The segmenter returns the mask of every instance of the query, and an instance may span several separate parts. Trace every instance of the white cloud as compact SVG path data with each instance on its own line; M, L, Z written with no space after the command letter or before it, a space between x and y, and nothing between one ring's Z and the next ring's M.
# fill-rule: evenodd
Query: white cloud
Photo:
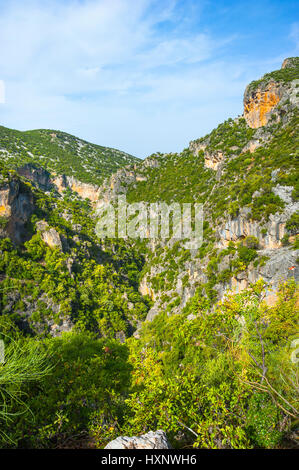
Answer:
M299 24L298 22L293 24L291 28L290 36L291 40L295 43L296 51L298 51L299 49Z
M5 102L5 85L3 80L0 80L0 104L4 104Z

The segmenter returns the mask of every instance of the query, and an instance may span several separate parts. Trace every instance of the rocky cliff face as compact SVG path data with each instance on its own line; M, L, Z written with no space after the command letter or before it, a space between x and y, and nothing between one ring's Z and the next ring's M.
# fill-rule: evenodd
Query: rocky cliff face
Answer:
M221 300L230 292L238 293L247 288L250 284L262 279L268 284L267 294L264 300L268 305L272 305L276 300L276 293L278 286L281 281L294 278L298 283L299 279L299 270L290 271L290 266L296 266L298 251L289 246L283 246L282 240L287 234L286 223L292 215L299 212L299 203L292 201L291 195L293 188L277 185L274 189L274 193L280 195L286 206L282 212L271 214L267 223L261 223L250 219L250 210L243 208L237 217L228 219L216 228L216 240L215 247L220 251L227 248L230 242L239 243L248 237L254 237L258 243L257 256L265 261L260 264L250 263L246 269L232 276L226 281L215 284L214 289L217 294L217 300ZM152 280L158 275L164 272L165 267L163 263L152 266L149 272L142 279L140 285L140 292L144 295L148 295L154 303L147 316L147 321L152 321L155 316L166 308L165 296L172 298L176 295L181 301L172 309L173 313L180 312L195 293L197 287L208 282L207 269L208 259L195 259L184 262L177 272L171 290L154 290ZM231 270L232 264L236 258L236 253L224 257L219 264L218 269L219 273ZM288 239L294 238L290 234ZM188 279L187 284L184 280Z
M31 164L27 164L17 169L18 174L31 182L39 188L44 191L48 191L52 189L53 185L51 179L51 174L46 170L35 165Z
M64 190L70 189L84 199L89 199L93 204L99 199L100 191L99 187L95 185L87 183L83 183L71 176L61 175L53 175L43 168L41 168L31 164L27 164L17 169L18 174L40 189L47 192L55 189L59 194L63 194Z
M126 194L128 185L147 180L143 173L146 168L153 168L158 166L159 162L153 157L149 157L142 162L132 165L128 165L120 169L109 177L104 180L102 185L98 186L90 183L84 183L72 176L53 174L42 168L32 164L27 164L17 169L17 173L24 178L43 191L49 191L53 190L62 195L65 190L69 189L78 194L81 198L90 200L95 206L98 201L103 201L107 202L112 201L120 194Z
M199 153L197 152L203 151L204 153L204 163L206 168L210 168L216 171L217 170L224 159L224 155L222 151L218 151L216 150L213 152L206 151L207 145L203 143L190 142L189 148L192 153L197 154Z
M206 204L205 215L215 230L214 261L221 252L226 250L231 245L237 247L250 237L257 241L255 262L249 262L244 268L234 269L239 256L237 250L225 255L214 270L217 280L213 287L217 300L221 300L230 292L240 292L259 279L263 279L268 286L265 302L271 306L276 300L276 293L279 283L284 280L293 278L299 280L298 268L294 269L297 262L298 251L293 247L294 237L286 228L291 217L299 212L299 204L294 197L295 191L292 185L287 186L277 182L283 171L277 167L272 172L270 181L272 195L264 196L263 183L250 197L251 204L240 208L237 216L232 217L225 211L221 220L209 220L211 205ZM232 183L226 180L228 168L235 160L240 161L243 157L249 162L255 158L256 150L260 149L258 155L263 155L262 149L270 145L276 130L286 128L298 108L298 95L299 80L292 75L288 76L277 71L247 87L244 96L244 110L245 126L242 131L247 138L238 140L235 136L241 132L239 117L220 129L218 135L212 133L205 137L191 142L189 148L193 154L203 158L203 163L205 167L216 171L216 179L213 189L213 204L217 204L217 193L222 191L220 186ZM161 311L169 311L168 306L172 303L171 313L180 312L194 295L198 286L208 286L212 278L208 267L210 260L209 256L199 259L195 258L180 264L179 255L172 261L179 266L173 273L171 283L162 281L168 276L167 253L172 247L166 243L163 249L166 255L153 263L142 279L140 285L140 292L152 298L153 304L146 317L149 322ZM274 195L284 202L284 207L277 211L273 206L273 212L269 216L258 219L252 217L251 211L256 199L270 198ZM290 153L288 162L284 163L284 170L290 175L294 170L291 162L293 153ZM282 70L294 67L298 63L291 58L283 62ZM263 175L267 173L267 164L263 160L271 157L262 156ZM230 145L224 144L227 133L229 136L228 141ZM245 172L241 177L246 181L247 176ZM234 135L234 125L238 130ZM200 157L197 164L202 165ZM150 247L154 254L156 248Z
M130 165L130 166L123 168L119 170L113 175L105 180L103 184L100 188L100 199L106 202L112 201L120 194L126 193L126 189L127 185L135 182L138 176L136 172L136 165Z
M95 185L87 183L83 183L77 180L76 178L63 175L59 175L52 178L52 182L55 187L61 195L66 189L70 189L76 193L84 199L89 199L93 204L99 199L100 191L99 187Z
M286 222L293 214L299 211L299 203L292 201L291 194L294 188L277 185L273 191L274 194L279 195L286 205L285 209L281 212L270 214L269 219L266 223L261 224L261 223L250 219L250 210L246 208L242 209L237 217L228 219L223 226L217 227L218 238L219 240L218 247L227 247L230 241L236 241L241 240L249 236L255 237L259 241L259 246L263 249L276 249L282 246L281 240L286 234Z
M273 118L273 113L276 113L276 119L281 119L286 113L286 102L298 106L297 85L299 80L294 80L290 82L283 82L277 79L265 76L265 79L249 84L245 90L243 104L244 102L244 116L248 125L254 129L259 128L268 124L269 120ZM293 59L286 59L282 65L282 69L291 68L295 65Z
M3 222L0 231L3 236L8 236L16 243L21 243L27 239L28 235L25 226L33 212L34 207L33 196L31 192L23 185L18 181L13 179L10 181L0 185L0 216Z
M40 232L42 240L50 247L53 248L57 248L61 250L62 250L62 242L59 233L54 228L50 228L48 223L45 221L41 220L36 223L36 228L38 232Z
M247 271L241 272L232 278L228 284L219 287L219 297L222 298L229 292L233 292L238 293L249 287L250 284L262 279L267 283L266 295L264 299L267 305L271 306L276 302L277 298L276 294L279 283L288 280L293 279L297 282L299 282L299 276L298 269L293 271L289 270L291 266L295 266L298 253L297 252L284 246L284 248L271 250L272 249L262 250L259 251L260 256L264 256L268 259L265 264L261 266L255 267L252 262Z
M105 179L103 183L99 189L99 201L106 201L104 202L114 201L118 195L122 194L126 194L129 186L139 182L148 180L144 173L147 168L159 168L159 161L153 157L148 157L143 161L139 163L133 165L129 165L125 167L120 169L114 174L110 178Z
M147 280L147 277L144 277L141 281L139 287L139 292L144 296L148 296L152 299L151 300L155 301L156 297L155 293L151 286L149 284ZM151 274L153 274L152 272Z
M282 95L282 90L275 82L271 82L262 88L262 86L253 91L245 91L244 100L244 116L248 125L252 128L258 128L267 124L269 120L272 111L281 99Z
M218 282L213 288L217 296L216 300L220 301L229 293L238 293L249 287L249 285L262 279L267 283L266 295L264 301L270 306L274 304L277 299L276 294L279 283L286 280L295 279L297 283L299 279L298 269L291 271L290 267L296 265L298 252L288 247L281 247L278 249L260 249L256 252L261 259L265 259L264 263L256 265L252 262L247 268L233 275L226 281ZM144 295L149 295L153 301L153 305L147 315L146 320L151 321L162 311L166 310L169 303L165 298L168 297L172 299L176 298L180 300L171 310L172 314L181 312L194 295L198 286L208 282L207 269L207 260L195 260L186 262L184 266L179 270L172 286L169 290L153 290L152 279L164 269L160 266L154 267L142 280L140 286L140 292ZM224 257L219 265L219 272L227 271L231 268L232 262L237 258L233 255L228 255ZM187 277L188 283L183 282Z

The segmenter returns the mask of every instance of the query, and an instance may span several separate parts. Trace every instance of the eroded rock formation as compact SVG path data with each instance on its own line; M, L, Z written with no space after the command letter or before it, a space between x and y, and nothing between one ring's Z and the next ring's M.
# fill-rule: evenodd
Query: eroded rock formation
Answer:
M37 187L44 191L48 191L55 190L61 194L66 190L69 189L77 193L80 197L89 199L93 204L99 199L100 190L98 186L88 183L84 183L73 177L62 175L53 175L44 169L32 164L27 164L17 169L18 174L28 180Z
M263 85L252 91L248 87L245 91L244 98L244 116L248 125L252 128L258 128L267 124L270 117L270 113L273 109L279 102L281 98L282 94L281 87L274 82L270 82L269 84Z
M48 191L52 189L53 185L51 181L51 175L48 171L33 164L29 163L17 169L18 174L23 177L30 181L42 190L44 191Z
M41 236L43 240L49 247L53 248L57 248L61 250L62 250L62 242L59 233L53 228L49 227L48 223L44 221L38 221L36 225L37 230L41 233Z
M11 180L10 182L2 184L0 187L0 216L2 220L0 231L4 236L7 235L16 243L21 243L26 240L28 236L28 232L26 232L25 227L33 212L34 208L33 196L29 189L27 189L25 185L21 185L19 181L15 180Z
M252 128L256 129L261 127L267 125L272 117L274 112L276 113L275 120L280 120L288 113L284 103L288 102L292 105L296 106L298 102L297 90L296 87L299 81L295 80L288 82L276 81L275 77L272 78L267 75L257 82L253 82L247 86L245 90L243 103L244 105L244 117L248 125ZM281 68L283 69L295 66L294 58L289 58L284 60ZM278 111L278 104L281 109Z

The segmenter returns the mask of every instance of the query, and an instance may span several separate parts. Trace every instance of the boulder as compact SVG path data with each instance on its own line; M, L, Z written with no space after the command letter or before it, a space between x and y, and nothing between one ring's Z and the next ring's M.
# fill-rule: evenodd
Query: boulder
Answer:
M148 433L138 437L134 436L133 437L121 436L107 444L106 449L171 449L171 446L164 431L159 430L154 432L152 431L148 432Z
M36 223L36 226L37 230L41 232L41 236L43 240L49 247L53 248L57 248L61 250L62 252L62 242L59 234L54 228L50 228L47 222L42 220Z
M21 176L32 182L34 185L44 191L50 191L53 187L51 180L51 174L46 170L33 164L29 163L17 168L17 173Z

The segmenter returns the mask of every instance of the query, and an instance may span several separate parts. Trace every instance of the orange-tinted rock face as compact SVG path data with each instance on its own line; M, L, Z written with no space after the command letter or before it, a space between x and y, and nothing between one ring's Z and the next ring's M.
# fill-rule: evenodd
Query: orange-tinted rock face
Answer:
M90 184L81 182L72 177L57 175L52 181L56 187L59 193L63 193L64 190L68 188L77 193L83 198L88 198L93 204L97 201L99 197L99 189L97 186Z
M2 217L6 217L10 216L11 212L10 207L6 205L2 204L0 206L0 216Z
M268 113L277 105L280 100L279 92L275 83L270 83L264 91L257 89L244 99L244 116L246 120L248 125L252 128L258 128L267 124L268 120Z
M93 202L93 203L97 201L99 197L99 191L98 187L95 186L90 184L84 183L82 183L74 179L71 183L71 189L79 194L82 198L86 198Z

